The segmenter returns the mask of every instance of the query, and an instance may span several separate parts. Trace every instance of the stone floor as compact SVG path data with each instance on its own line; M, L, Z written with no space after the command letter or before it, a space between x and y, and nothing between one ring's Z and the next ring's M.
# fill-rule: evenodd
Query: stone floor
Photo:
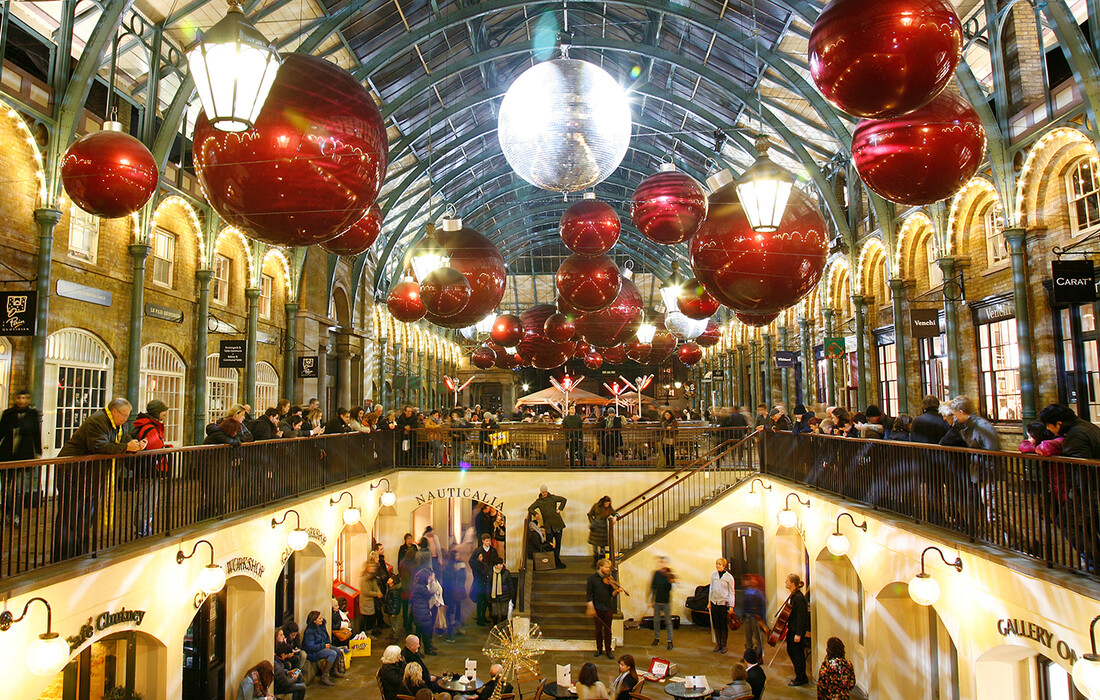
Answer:
M616 649L615 656L625 653L633 654L640 669L648 668L651 656L655 655L679 665L679 674L706 674L713 688L719 688L729 680L732 664L739 659L744 646L738 632L730 632L731 654L721 655L712 653L713 644L708 630L685 626L675 632L675 649L666 651L664 641L657 647L650 646L653 631L636 629L626 631L625 645ZM348 697L381 700L375 677L384 645L376 641L370 658L356 657L345 679L337 679L335 687L323 687L315 682L310 686L307 697L317 700ZM438 656L425 656L429 670L435 675L462 670L466 658L478 659L479 677L485 679L489 663L482 651L487 629L468 624L466 635L457 637L456 643L450 644L437 637ZM768 677L764 698L806 699L817 697L814 684L798 688L787 687L787 682L793 676L784 648L767 648L764 661ZM548 651L540 659L540 669L544 677L553 678L557 664L571 664L574 680L584 662L593 661L598 664L600 679L609 685L618 674L617 662L605 657L593 659L592 652ZM654 700L672 700L659 689L649 685L644 692ZM524 687L523 692L528 693L534 688Z

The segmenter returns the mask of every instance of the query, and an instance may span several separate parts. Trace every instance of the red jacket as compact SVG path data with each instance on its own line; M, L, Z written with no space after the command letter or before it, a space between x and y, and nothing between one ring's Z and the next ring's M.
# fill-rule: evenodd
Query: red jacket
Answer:
M165 442L165 426L162 422L145 413L141 413L134 422L133 437L138 440L147 440L145 450L158 450L173 447ZM168 460L162 456L156 463L158 470L167 471L168 467Z

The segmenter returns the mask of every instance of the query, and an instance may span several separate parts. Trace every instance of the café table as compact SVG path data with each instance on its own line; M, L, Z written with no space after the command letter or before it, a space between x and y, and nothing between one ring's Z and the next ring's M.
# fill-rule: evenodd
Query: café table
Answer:
M567 700L578 697L576 693L567 686L561 686L555 682L548 682L545 686L543 692L547 696L561 700Z
M475 692L484 686L484 682L480 679L475 679L471 682L463 682L461 675L448 680L440 679L438 683L440 687L451 692L462 693L466 693Z
M715 691L704 688L687 688L684 682L676 681L678 682L668 682L664 687L665 693L678 700L697 700L701 698L709 697Z

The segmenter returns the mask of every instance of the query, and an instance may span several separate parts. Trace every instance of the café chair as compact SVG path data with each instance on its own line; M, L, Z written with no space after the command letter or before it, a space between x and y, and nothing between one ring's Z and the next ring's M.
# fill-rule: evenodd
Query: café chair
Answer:
M641 678L634 687L630 694L631 700L651 700L653 699L641 693L645 685L647 679Z

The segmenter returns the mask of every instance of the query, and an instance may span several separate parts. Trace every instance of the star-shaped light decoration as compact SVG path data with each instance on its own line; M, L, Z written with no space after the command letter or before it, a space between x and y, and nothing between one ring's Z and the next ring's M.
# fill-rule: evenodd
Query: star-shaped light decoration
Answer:
M538 659L544 652L541 642L542 634L538 625L527 620L514 617L493 627L490 631L483 652L493 662L501 664L503 670L501 675L502 681L497 683L491 700L499 700L504 684L504 680L511 679L514 684L518 685L518 672L524 670L534 674L538 673Z

